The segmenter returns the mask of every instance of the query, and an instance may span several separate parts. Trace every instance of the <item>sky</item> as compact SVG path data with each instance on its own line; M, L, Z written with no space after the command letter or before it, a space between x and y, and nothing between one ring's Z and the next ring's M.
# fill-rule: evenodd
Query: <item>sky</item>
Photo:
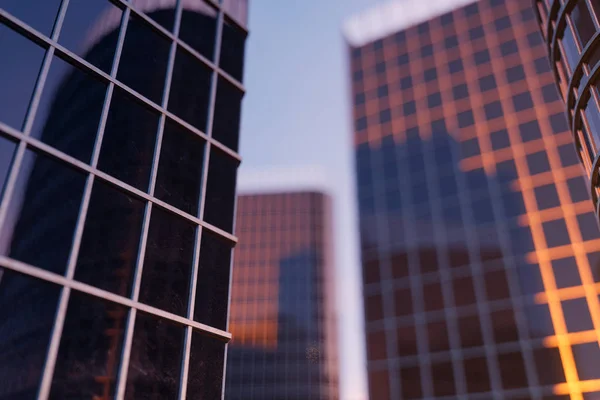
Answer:
M351 16L378 3L374 0L315 0L305 1L251 0L249 10L249 37L247 42L244 84L247 91L243 103L240 150L243 160L240 172L240 191L280 184L284 188L293 188L295 184L306 187L315 181L315 186L325 190L333 197L337 285L338 319L340 335L341 400L367 400L367 396L361 283L359 269L358 227L355 198L350 96L347 48L342 32L343 23Z

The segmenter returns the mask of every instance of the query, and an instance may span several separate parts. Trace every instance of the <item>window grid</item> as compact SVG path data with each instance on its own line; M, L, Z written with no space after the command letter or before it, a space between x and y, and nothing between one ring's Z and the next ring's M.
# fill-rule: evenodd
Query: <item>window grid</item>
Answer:
M219 67L219 57L224 21L227 14L222 5L212 0L207 0L217 11L217 28L214 63L201 55L178 37L183 8L183 0L176 1L173 33L168 31L126 0L109 0L123 11L117 27L119 35L110 73L106 73L58 43L58 39L70 1L62 0L50 38L44 35L4 10L0 8L0 22L15 32L36 43L44 49L45 54L21 131L0 121L0 134L18 141L0 205L0 225L4 224L27 149L35 149L77 169L85 172L87 176L65 276L0 255L0 267L60 285L62 289L43 374L38 399L45 399L49 396L71 289L129 307L123 347L123 354L117 380L116 396L121 399L125 395L128 367L137 310L185 325L184 357L179 386L179 399L186 399L187 382L192 333L195 329L221 339L225 343L231 339L231 333L193 320L196 286L200 255L200 237L203 229L208 229L232 244L238 243L235 235L203 221L209 158L211 145L220 150L238 163L241 159L237 152L230 149L213 138L212 133L218 77L223 78L243 93L244 86ZM131 299L74 280L75 267L94 181L98 179L112 184L145 201L145 208ZM53 57L55 54L107 83L107 87L92 158L89 165L46 144L30 135ZM196 235L188 311L184 317L138 302L149 225L153 206L159 206L195 224ZM148 193L137 189L97 169L98 160L110 104L115 87L131 95L160 114L149 188ZM154 193L164 126L167 120L176 122L206 141L201 194L199 200L199 217L192 216L154 197ZM129 20L131 15L141 18L152 30L171 40L163 96L159 106L117 80L116 76ZM167 110L167 106L176 52L178 47L187 51L211 69L211 80L208 122L206 132L201 131ZM228 18L229 23L246 33L245 29L232 18Z

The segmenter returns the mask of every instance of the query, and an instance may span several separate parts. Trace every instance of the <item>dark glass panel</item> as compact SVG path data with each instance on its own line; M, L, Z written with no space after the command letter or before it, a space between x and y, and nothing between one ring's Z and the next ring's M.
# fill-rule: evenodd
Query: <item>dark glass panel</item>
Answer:
M444 362L440 363L436 363L432 364L431 369L431 375L434 385L433 389L435 396L450 396L455 394L454 372L451 362Z
M170 45L167 39L158 33L148 24L140 18L132 14L128 24L118 70L117 79L154 102L160 104L162 97ZM141 60L143 60L143 68L139 68Z
M561 166L565 167L573 165L578 165L579 161L577 154L575 150L575 146L571 143L569 143L558 147L559 156L561 161Z
M205 132L207 125L211 79L211 71L200 61L181 47L178 46L176 54L168 105L167 109L200 130ZM231 108L234 104L228 104Z
M202 231L200 254L200 261L197 279L196 296L194 314L194 319L199 322L225 330L227 319L227 307L232 244L206 229Z
M192 336L189 367L187 393L186 398L191 400L194 399L217 399L221 398L223 379L223 372L225 343L215 338L203 334L199 332L193 331Z
M188 294L191 277L192 262L195 237L195 226L190 222L176 215L155 206L152 211L146 248L140 292L139 301L178 315L185 315L188 304Z
M176 399L179 387L180 371L182 362L184 331L183 327L165 319L141 312L137 312L135 330L133 336L130 361L127 379L125 400L151 400Z
M366 332L367 342L367 353L369 360L382 360L386 358L386 339L384 331L376 331L372 332Z
M513 96L512 100L514 108L516 112L523 110L529 109L533 107L533 103L532 98L530 92L527 91L514 96Z
M557 288L563 288L581 285L581 281L578 270L576 261L574 257L561 258L563 259L552 260L553 270Z
M484 274L484 278L488 301L492 301L505 299L510 297L510 292L506 274L504 268L499 270L487 271ZM482 257L483 260L483 254Z
M40 100L40 107L34 123L32 134L47 144L76 158L86 163L90 162L105 98L107 85L91 76L83 70L75 67L54 55L51 65L45 87Z
M498 361L503 388L508 390L520 388L528 386L527 377L522 353L518 352L513 353L498 354Z
M490 62L490 55L488 50L486 49L479 51L474 53L473 57L476 65L479 65Z
M598 368L598 360L600 360L600 348L597 342L590 343L578 344L572 346L574 356L577 367L579 379L582 380L600 379L600 368Z
M503 112L502 107L500 101L496 101L491 103L484 105L484 109L486 117L486 119L490 120L493 119L503 116Z
M145 204L139 200L128 195L96 178L93 187L89 205L75 273L75 279L102 289L124 296L129 294L136 264Z
M431 284L425 284L423 287L424 307L425 311L433 311L440 310L444 308L444 302L442 288L440 283L433 283Z
M205 204L204 207L204 220L209 223L229 232L231 232L233 227L233 213L235 201L236 176L238 163L235 159L213 146L211 150L209 165Z
M519 337L514 314L511 309L494 311L491 314L492 325L494 340L496 343L515 342L519 340Z
M116 379L119 368L124 329L127 319L127 308L121 305L84 294L76 291L72 291L69 300L69 304L62 334L50 395L51 399L91 398L110 397L116 395Z
M417 339L416 330L414 325L408 325L406 326L401 326L397 328L397 340L398 352L400 356L407 356L416 355L418 350L417 347Z
M475 304L476 300L472 276L466 276L464 277L454 278L453 280L454 300L457 307L465 306Z
M579 298L577 299L562 301L563 312L568 332L578 332L582 331L593 330L594 328L587 302L585 298Z
M219 65L224 71L239 81L242 81L243 76L244 57L246 34L227 18L225 18L223 27L221 47Z
M16 129L22 129L24 124L26 115L39 73L44 55L44 49L0 22L0 54L9 55L3 57L0 66L0 109L0 121ZM15 4L14 8L23 9L24 14L29 7L23 5L19 6ZM11 4L18 1L12 0Z
M480 324L478 316L466 316L464 317L458 317L458 324L460 336L460 343L463 348L476 347L483 346L483 338Z
M490 138L493 150L497 150L508 147L510 146L510 142L507 130L503 129L498 131L493 132L490 134Z
M587 183L583 177L570 178L572 179L567 180L567 184L571 198L573 203L583 201L587 201L591 199L588 190Z
M412 314L413 310L411 293L410 289L406 288L407 289L396 289L394 293L395 308L396 314L399 316Z
M21 173L16 183L14 196L8 212L9 215L4 229L14 224L14 229L11 237L8 229L10 247L7 256L61 275L65 272L71 247L85 182L85 175L71 168L62 162L29 150L25 154Z
M551 102L559 100L559 97L557 89L555 84L551 83L542 87L542 93L544 100L545 103L551 103Z
M535 196L537 204L539 210L544 210L546 209L560 206L560 202L556 188L554 184L547 184L534 189Z
M51 35L54 23L62 0L50 0L40 3L35 0L3 0L1 4L3 10L13 15L44 35L49 36ZM3 52L2 54L7 54Z
M368 322L382 320L384 316L382 298L381 294L375 294L371 295L365 294L364 297L365 317Z
M386 399L390 398L390 389L389 376L386 370L376 371L370 370L368 374L369 374L369 385L370 395L377 399Z
M541 385L553 385L553 384L565 382L565 377L562 365L560 354L557 348L548 348L544 347L542 348L534 349L534 358L538 375L538 379Z
M523 142L526 142L540 138L541 138L541 131L538 122L534 120L535 121L530 121L519 125L519 129L521 138L522 138Z
M61 290L59 286L18 273L8 269L0 269L0 377L0 391L3 399L36 399L38 390L44 369L44 365L54 323L57 305Z
M548 248L562 246L570 243L569 235L566 226L565 222L562 218L558 220L550 221L542 224L547 243Z
M487 392L491 389L489 374L486 358L482 357L466 359L463 361L467 388L468 393Z
M121 90L114 90L107 120L98 163L99 169L141 190L146 191L149 185L150 172L152 167L158 122L158 115L138 102Z
M404 367L400 369L402 392L403 399L418 399L422 398L421 375L419 366L414 366L412 367ZM381 397L384 398L390 398L388 397Z
M202 0L195 1L195 8L199 10L186 10L185 7L182 13L180 30L179 31L179 38L184 41L206 58L210 60L214 59L216 28L216 18L217 14L215 9Z
M554 335L554 330L551 315L547 304L526 304L525 313L529 334L531 338L542 338Z
M457 100L468 97L468 89L466 84L461 84L454 87L453 88L453 97L456 101Z
M190 214L196 215L199 208L199 201L201 189L203 161L205 149L205 140L171 120L166 120L160 153L159 164L154 193L156 197Z
M435 322L431 322L427 324L427 330L429 345L429 352L448 351L450 348L448 333L448 327L445 320Z
M497 87L496 82L494 75L489 75L478 79L479 80L479 84L481 92L485 92L495 88Z
M577 215L577 219L581 235L584 241L596 239L600 237L600 233L598 229L596 218L593 212L587 212L589 213L581 214Z
M533 175L539 174L550 170L550 166L547 154L545 151L535 152L537 153L527 154L526 158L529 169L530 174Z

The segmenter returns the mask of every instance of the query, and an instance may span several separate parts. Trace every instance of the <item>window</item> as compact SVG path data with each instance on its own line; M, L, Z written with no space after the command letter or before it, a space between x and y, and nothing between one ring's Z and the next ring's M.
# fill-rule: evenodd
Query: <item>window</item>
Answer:
M403 89L407 89L412 88L412 78L409 76L405 77L400 80L400 88Z
M490 120L493 119L501 117L503 113L502 107L500 101L496 101L485 105L484 108L486 119Z
M379 86L377 90L377 96L380 98L389 96L388 95L388 89L387 85L381 85L383 86Z
M454 20L452 12L448 12L448 13L442 15L440 18L441 25L444 26L451 24Z
M562 112L560 113L554 114L549 117L549 118L553 133L557 134L563 132L568 131L567 121L564 114Z
M525 79L525 75L523 67L519 65L514 67L506 69L506 78L508 82L508 83L512 83Z
M531 175L533 175L549 171L550 167L546 151L540 151L526 156L527 162Z
M581 285L581 279L579 275L578 270L576 259L573 257L567 257L559 259L556 260L552 260L552 265L556 283L558 289L563 288L577 286Z
M569 143L570 144L565 144L558 147L558 151L562 166L565 167L578 164L579 160L573 144Z
M409 101L403 104L403 112L405 116L413 114L416 112L416 105L415 101Z
M364 104L365 100L365 94L363 93L357 93L355 96L355 105L360 105Z
M480 148L479 143L477 138L473 138L462 142L461 145L461 153L463 158L465 158L473 156L480 154Z
M452 74L453 74L463 70L463 64L461 59L457 59L448 63L448 69L451 75Z
M504 17L499 18L494 21L494 25L497 32L501 31L510 27L510 20L508 16L504 16Z
M375 67L377 73L385 73L386 68L385 66L385 62L381 61L383 62L378 62Z
M554 83L550 83L542 87L542 95L545 103L551 103L551 102L559 100L559 97L558 92Z
M567 180L567 185L571 199L573 203L584 201L590 201L590 196L588 193L588 189L585 180L581 177L571 178L571 179Z
M381 111L380 110L379 117L380 123L386 123L390 121L391 119L391 113L389 109L385 109Z
M444 42L445 47L446 49L450 49L455 47L458 46L458 40L456 35L452 35L454 36L447 37Z
M509 182L517 179L518 175L516 167L514 160L508 160L500 162L496 165L496 169L497 177L500 182Z
M367 125L367 118L365 117L361 117L355 120L355 127L356 131L360 131L366 129Z
M537 121L534 120L529 122L523 123L519 125L520 136L521 136L523 142L526 142L540 138L541 138L541 131L539 125Z
M433 108L441 105L441 96L439 92L435 93L434 93L428 96L428 106L429 108Z
M577 365L578 375L580 380L594 380L600 378L600 369L598 369L596 364L600 357L600 348L596 341L588 343L574 344L572 348L575 360ZM590 393L590 398L598 396L598 392Z
M500 45L500 51L502 55L503 56L507 56L518 52L518 46L516 41L515 39L505 42Z
M373 49L377 51L378 50L382 50L383 48L383 42L381 39L379 40L374 41L373 45Z
M421 48L421 57L425 58L426 57L431 56L433 53L433 47L430 43L429 45L426 45Z
M538 209L541 210L560 206L560 202L556 188L554 184L547 184L534 189L535 196L537 203Z
M584 241L596 239L600 236L597 223L596 218L593 212L586 213L577 215L577 219L581 234Z
M523 92L525 93L518 94L512 97L513 106L516 112L523 110L532 108L533 106L533 101L530 92Z
M547 57L540 57L534 61L534 65L535 69L538 74L542 74L551 70Z
M480 65L486 63L490 61L490 55L488 50L486 49L474 53L474 60L476 65Z
M535 18L534 12L532 8L533 7L528 7L522 10L521 11L521 19L524 23L525 22L529 21Z
M594 328L587 302L585 298L576 298L578 299L567 300L561 302L568 332L578 332L582 331L593 330Z
M490 137L492 148L493 150L497 150L508 147L510 146L510 142L507 130L504 129L490 133Z
M466 17L479 14L478 4L476 3L466 6L464 9L465 16L468 16Z
M431 68L424 71L424 78L425 82L428 82L436 79L437 77L437 72L435 67L433 68Z
M542 44L542 38L540 33L536 30L537 31L532 32L527 35L527 39L529 46L533 48L534 47L539 45Z
M424 22L417 25L417 32L420 34L424 34L429 33L429 22Z
M453 93L453 97L456 101L457 100L468 97L468 88L466 84L461 84L456 86L452 88Z
M467 110L458 114L457 117L459 127L462 128L470 126L474 124L474 120L472 111L471 110Z
M489 75L478 79L479 83L480 89L481 92L485 92L492 89L496 88L496 83L494 75Z
M353 80L355 83L362 82L363 78L363 72L362 70L358 70L354 72L353 76Z
M558 220L550 221L542 223L544 233L546 238L547 246L549 248L565 245L570 243L569 237L565 222L562 218Z
M585 48L586 45L593 36L596 31L590 12L586 3L584 2L577 2L571 12L570 16L572 21L580 43L582 44L582 48Z
M394 35L394 39L397 44L401 44L405 42L406 40L406 32L404 31L399 31Z
M400 66L408 64L409 60L409 55L406 53L402 54L397 57L397 64Z
M484 36L484 30L482 26L477 26L479 27L476 27L469 29L469 37L471 41L473 41Z

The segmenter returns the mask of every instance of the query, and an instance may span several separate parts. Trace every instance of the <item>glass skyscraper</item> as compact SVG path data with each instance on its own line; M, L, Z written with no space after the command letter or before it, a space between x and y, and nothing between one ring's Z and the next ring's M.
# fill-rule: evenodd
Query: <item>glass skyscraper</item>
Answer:
M226 391L225 398L232 400L264 400L268 399L307 400L335 400L339 398L338 389L337 339L333 272L330 198L321 193L309 191L244 194L238 198L236 231L241 242L236 249L231 297L230 326L233 338L228 350Z
M585 176L582 172L531 2L518 0L459 0L460 8L448 9L448 2L389 2L351 20L347 24L361 241L369 388L371 399L467 398L472 399L600 399L600 334L600 238Z
M0 399L221 399L227 343L231 337L227 327L231 252L237 240L233 232L240 110L244 89L242 82L247 6L246 1L160 0L85 0L7 1L0 2L0 219Z

